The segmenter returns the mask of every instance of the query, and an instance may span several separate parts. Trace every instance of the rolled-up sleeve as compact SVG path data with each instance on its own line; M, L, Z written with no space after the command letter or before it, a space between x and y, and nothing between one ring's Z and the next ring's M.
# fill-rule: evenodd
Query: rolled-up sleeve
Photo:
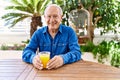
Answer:
M35 36L37 36L36 33L32 36L32 37L29 43L25 48L23 51L22 56L22 60L25 62L32 63L33 58L36 54L36 52L38 45L37 37Z
M66 54L62 55L61 55L64 61L64 64L71 63L77 61L81 59L81 55L80 46L79 46L77 37L75 32L71 29L69 31L69 36L68 34L69 38L68 46L69 50Z

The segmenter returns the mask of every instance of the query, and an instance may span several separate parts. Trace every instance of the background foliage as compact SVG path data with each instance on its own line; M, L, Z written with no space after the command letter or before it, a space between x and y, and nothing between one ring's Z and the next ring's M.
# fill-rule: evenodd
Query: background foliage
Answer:
M94 58L98 59L98 62L103 63L106 61L108 61L111 65L116 67L120 67L120 41L112 40L110 41L102 41L100 44L96 45L91 42L87 42L87 44L85 45L81 45L81 51L84 52L92 52L92 53L94 56Z

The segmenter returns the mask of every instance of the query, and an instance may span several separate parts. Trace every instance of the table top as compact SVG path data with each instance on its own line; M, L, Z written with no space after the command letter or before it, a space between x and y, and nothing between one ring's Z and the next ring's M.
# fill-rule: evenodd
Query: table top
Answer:
M35 68L34 68L32 64L29 64L24 62L20 59L3 59L5 60L0 60L0 80L120 80L120 69L106 65L105 65L98 63L87 61L83 61L83 60L70 64L65 65L57 69L49 70L39 70Z

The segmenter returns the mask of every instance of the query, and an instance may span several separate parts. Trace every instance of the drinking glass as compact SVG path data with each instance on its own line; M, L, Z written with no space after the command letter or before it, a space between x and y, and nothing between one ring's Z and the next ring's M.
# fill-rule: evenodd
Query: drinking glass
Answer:
M43 69L44 67L45 69L48 62L50 59L50 52L48 51L41 51L43 52L39 52L40 59L43 65Z

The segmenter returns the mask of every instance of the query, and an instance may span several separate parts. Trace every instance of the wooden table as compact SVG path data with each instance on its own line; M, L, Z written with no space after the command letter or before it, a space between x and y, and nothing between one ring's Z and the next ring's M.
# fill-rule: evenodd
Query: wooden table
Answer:
M79 61L71 64L65 65L60 68L52 70L40 70L36 69L30 64L26 63L19 59L7 59L9 60L5 59L7 60L0 60L0 80L120 80L120 69L106 65L101 64L93 62L85 61Z

